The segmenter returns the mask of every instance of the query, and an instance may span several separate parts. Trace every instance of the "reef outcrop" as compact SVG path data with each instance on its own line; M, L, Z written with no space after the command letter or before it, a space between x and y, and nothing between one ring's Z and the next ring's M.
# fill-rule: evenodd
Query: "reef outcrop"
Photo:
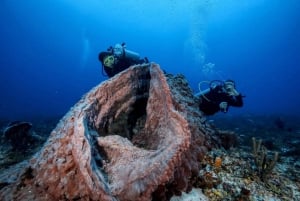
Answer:
M36 145L41 143L43 140L43 138L30 131L32 127L32 124L28 122L16 121L12 122L10 122L5 128L1 137L0 135L0 143L3 143L10 144L12 148L12 151L20 152L24 152L31 148L35 147Z
M40 151L30 159L10 168L0 175L0 200L92 200L111 201L115 200L128 201L167 200L173 195L179 195L184 191L189 192L196 181L201 168L199 162L207 151L216 145L217 141L212 130L206 128L204 119L198 109L197 102L183 76L175 76L164 74L156 63L134 66L95 87L82 98L60 121Z

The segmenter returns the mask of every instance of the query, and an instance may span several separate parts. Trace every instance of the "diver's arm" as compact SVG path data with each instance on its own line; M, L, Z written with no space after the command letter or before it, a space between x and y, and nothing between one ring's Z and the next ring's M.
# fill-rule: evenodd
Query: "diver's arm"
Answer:
M230 100L229 103L231 106L242 107L243 105L243 96L240 94L239 94L235 96L230 96Z

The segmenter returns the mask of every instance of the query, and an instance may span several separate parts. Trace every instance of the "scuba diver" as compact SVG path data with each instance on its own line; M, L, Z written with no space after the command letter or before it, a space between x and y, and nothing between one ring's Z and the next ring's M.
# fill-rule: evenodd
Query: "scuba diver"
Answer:
M125 43L121 43L123 44L116 44L114 47L110 46L105 52L101 52L99 55L99 60L102 64L102 73L104 76L103 70L103 68L109 78L113 77L116 74L124 70L133 65L138 64L149 63L149 62L147 58L141 59L138 53L131 51L126 49L126 47Z
M220 111L224 112L225 114L228 110L229 106L242 107L243 105L243 97L246 97L242 95L235 89L235 82L232 80L221 81L219 80L214 80L209 83L210 87L206 90L202 91L201 90L200 86L202 82L199 83L199 88L200 92L194 95L199 98L199 109L206 115L212 115Z

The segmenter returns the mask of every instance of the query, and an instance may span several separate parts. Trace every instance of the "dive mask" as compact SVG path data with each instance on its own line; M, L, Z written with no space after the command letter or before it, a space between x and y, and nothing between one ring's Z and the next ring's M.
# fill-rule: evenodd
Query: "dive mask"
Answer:
M106 56L103 61L104 66L111 68L112 68L115 61L114 56L112 55L108 55L110 56Z

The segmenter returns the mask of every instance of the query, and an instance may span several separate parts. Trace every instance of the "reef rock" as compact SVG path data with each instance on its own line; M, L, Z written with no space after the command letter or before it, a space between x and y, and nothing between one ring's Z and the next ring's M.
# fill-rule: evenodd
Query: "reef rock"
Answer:
M31 123L22 121L15 121L10 123L4 128L3 133L2 139L0 141L2 143L9 143L11 146L13 151L23 151L23 152L33 147L37 144L42 141L42 138L34 133L35 132L30 132L32 125Z
M0 200L87 200L110 201L116 200L127 201L169 200L174 195L190 191L197 178L200 167L200 161L208 149L215 146L212 132L205 128L205 123L194 96L183 76L177 76L165 75L160 69L158 64L150 64L134 66L95 87L80 100L60 121L41 150L30 159L10 168L0 175Z

